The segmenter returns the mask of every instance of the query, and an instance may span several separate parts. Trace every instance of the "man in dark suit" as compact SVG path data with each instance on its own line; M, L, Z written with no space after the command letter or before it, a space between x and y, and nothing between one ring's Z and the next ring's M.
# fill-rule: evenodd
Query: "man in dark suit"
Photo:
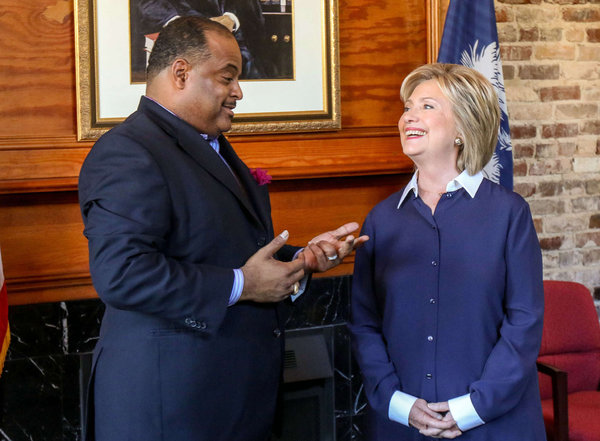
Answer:
M92 281L106 308L93 360L87 412L86 436L87 440L267 441L273 421L282 369L283 337L279 306L310 272L330 269L367 238L347 236L359 227L355 222L316 237L302 250L285 245L287 233L274 237L267 188L258 184L222 134L230 128L236 101L243 97L238 81L242 61L236 40L224 26L201 17L177 18L161 32L150 58L146 93L137 110L125 122L101 137L91 150L81 170L79 196L89 250Z

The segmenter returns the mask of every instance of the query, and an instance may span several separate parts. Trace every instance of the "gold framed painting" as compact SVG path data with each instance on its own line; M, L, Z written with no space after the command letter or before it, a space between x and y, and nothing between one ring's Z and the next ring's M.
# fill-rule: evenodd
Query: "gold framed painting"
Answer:
M333 130L341 128L340 102L337 0L247 0L254 10L258 10L260 28L247 26L247 36L238 38L243 57L247 51L255 64L247 63L245 57L241 85L245 97L238 104L231 133L307 132ZM75 31L77 91L77 127L79 140L93 140L122 121L137 108L140 98L145 92L144 72L148 54L162 23L172 17L155 15L165 13L163 7L150 12L144 6L158 3L141 0L75 0ZM243 30L247 18L242 10L239 30ZM205 11L191 11L198 15L205 15ZM251 41L248 35L261 38ZM212 2L196 2L201 6ZM182 2L189 6L192 2Z

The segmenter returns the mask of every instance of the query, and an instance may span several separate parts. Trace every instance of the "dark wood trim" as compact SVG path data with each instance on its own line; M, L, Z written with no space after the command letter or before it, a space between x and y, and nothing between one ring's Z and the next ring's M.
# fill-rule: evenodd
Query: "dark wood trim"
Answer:
M550 376L552 384L552 394L554 418L553 425L553 441L569 441L568 430L568 400L567 377L567 372L546 363L537 361L537 370L541 373Z

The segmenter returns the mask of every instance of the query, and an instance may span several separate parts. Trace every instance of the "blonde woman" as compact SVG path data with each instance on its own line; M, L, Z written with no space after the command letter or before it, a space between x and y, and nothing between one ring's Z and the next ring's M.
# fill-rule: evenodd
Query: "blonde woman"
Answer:
M404 80L400 93L405 109L398 123L403 151L415 163L416 171L406 187L377 205L368 215L362 231L372 239L357 253L353 283L351 332L355 354L362 373L370 409L369 440L393 441L459 437L466 440L530 441L545 440L535 363L542 337L543 295L541 252L528 205L520 196L486 179L481 172L494 153L500 119L497 96L491 84L479 73L462 65L434 64L419 67Z

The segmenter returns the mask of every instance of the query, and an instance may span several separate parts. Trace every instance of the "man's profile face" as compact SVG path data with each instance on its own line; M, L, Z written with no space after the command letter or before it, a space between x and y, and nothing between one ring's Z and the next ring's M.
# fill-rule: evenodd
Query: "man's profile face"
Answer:
M241 100L243 95L238 81L242 68L242 60L240 51L235 38L208 31L206 35L210 57L194 63L191 68L185 89L184 109L181 117L200 131L214 137L231 129L232 121L237 100Z

